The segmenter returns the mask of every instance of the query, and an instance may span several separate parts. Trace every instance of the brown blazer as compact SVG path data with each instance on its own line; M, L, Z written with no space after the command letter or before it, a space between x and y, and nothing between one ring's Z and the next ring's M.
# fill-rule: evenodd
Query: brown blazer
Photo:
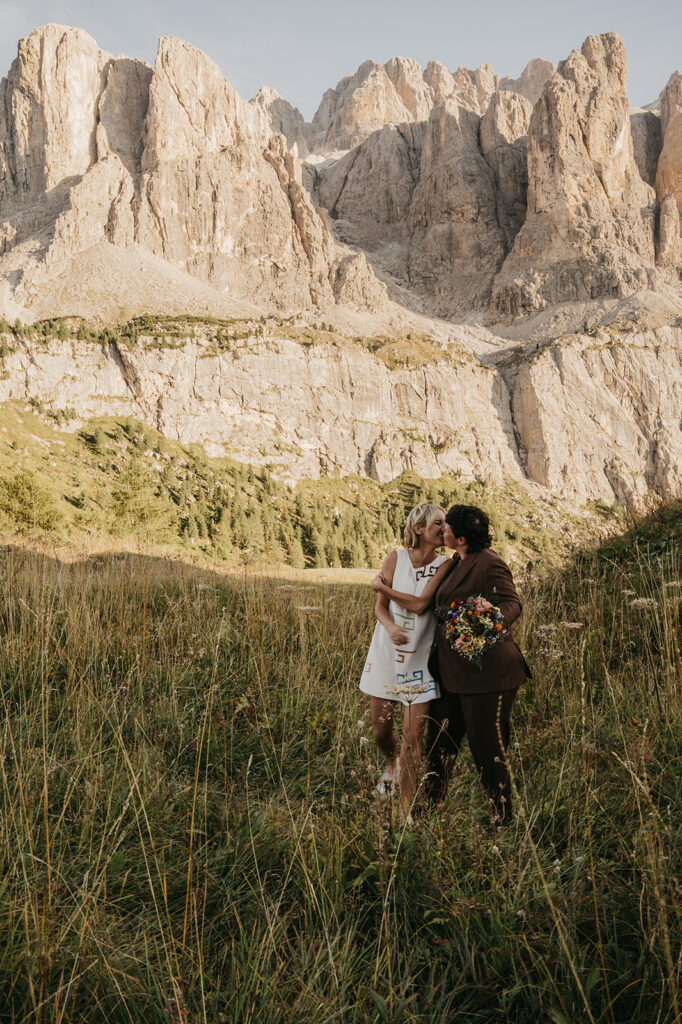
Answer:
M484 654L482 669L453 651L448 640L444 637L441 623L439 618L429 664L430 671L446 690L456 693L468 694L496 692L518 688L530 674L527 664L512 635L511 626L521 613L522 607L509 567L492 549L487 548L461 559L453 559L455 565L440 585L435 596L435 608L437 617L453 600L482 595L500 608L507 627L504 639Z

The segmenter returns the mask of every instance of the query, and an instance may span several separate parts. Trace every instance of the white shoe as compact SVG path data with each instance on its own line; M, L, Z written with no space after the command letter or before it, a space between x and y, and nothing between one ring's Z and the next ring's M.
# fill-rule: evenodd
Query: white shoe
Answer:
M384 772L376 787L377 794L380 800L384 801L390 798L394 792L398 779L398 770L397 765L392 769L387 767Z

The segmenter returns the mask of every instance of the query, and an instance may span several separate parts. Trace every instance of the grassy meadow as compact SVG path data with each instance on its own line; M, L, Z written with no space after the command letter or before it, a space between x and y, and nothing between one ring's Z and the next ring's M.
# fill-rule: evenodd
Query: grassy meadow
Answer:
M682 506L663 508L637 528L523 588L526 608L517 635L536 676L517 699L511 750L517 815L504 833L493 832L468 754L462 757L444 806L424 809L411 828L399 823L394 806L374 799L379 763L358 681L373 624L373 596L356 578L305 571L274 575L245 566L224 571L141 554L103 554L71 562L14 544L1 553L0 1021L170 1024L487 1022L672 1024L681 1019L682 677L679 630L682 589Z

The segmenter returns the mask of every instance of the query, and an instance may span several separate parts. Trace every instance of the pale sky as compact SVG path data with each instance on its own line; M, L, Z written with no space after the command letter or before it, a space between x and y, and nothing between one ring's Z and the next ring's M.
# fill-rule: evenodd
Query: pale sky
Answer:
M539 56L557 63L590 34L616 30L623 36L629 55L628 89L632 105L642 105L655 99L673 71L682 68L682 4L677 0L637 0L564 0L560 3L543 0L478 0L410 0L242 0L141 0L118 0L104 4L83 0L0 0L0 76L5 74L16 54L17 40L43 23L54 22L86 29L104 50L153 62L159 36L176 35L206 52L245 99L251 98L261 85L272 86L310 120L325 90L370 57L382 64L395 55L415 58L423 67L432 58L451 68L489 63L500 76L517 76L529 60Z

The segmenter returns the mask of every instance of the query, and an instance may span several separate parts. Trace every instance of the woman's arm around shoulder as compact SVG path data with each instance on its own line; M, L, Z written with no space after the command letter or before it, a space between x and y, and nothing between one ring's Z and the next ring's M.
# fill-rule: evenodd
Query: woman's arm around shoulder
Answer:
M437 571L427 584L421 595L417 596L393 590L390 585L391 581L386 580L383 571L371 581L371 587L399 605L406 610L421 614L428 609L441 582L451 569L453 565L452 559L447 559L439 566Z

